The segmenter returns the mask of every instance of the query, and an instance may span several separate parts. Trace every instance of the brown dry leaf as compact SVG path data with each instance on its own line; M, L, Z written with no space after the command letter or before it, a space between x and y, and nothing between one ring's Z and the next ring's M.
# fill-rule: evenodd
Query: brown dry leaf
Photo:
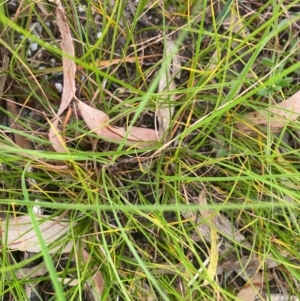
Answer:
M94 300L100 300L102 296L105 284L104 279L98 267L96 266L92 269L96 272L95 273L92 279L90 280L92 283L89 287L91 291L91 293L94 298ZM84 264L88 264L90 260L90 254L84 249L81 250L82 259L84 263Z
M46 17L49 13L46 7L45 8L45 3L39 2L39 1L36 3L40 10L41 10L42 14L44 14Z
M139 146L149 146L155 144L157 140L156 130L137 127L131 127L128 134L125 129L121 128L113 127L109 125L109 117L105 113L86 104L78 100L78 106L80 113L90 130L98 135L102 138L114 141L122 141L126 136L125 144L129 145L136 144Z
M166 72L162 74L158 87L158 92L175 91L176 87L174 80L176 78L180 78L180 70L181 62L180 58L177 53L177 48L174 41L170 40L171 39L166 39L165 43L166 47L165 52L165 60L172 54L172 59L169 66L167 66ZM162 97L162 101L158 104L158 108L156 114L158 122L159 128L158 134L160 139L164 136L170 125L171 119L174 113L174 104L172 104L175 99L175 94L171 94L170 96L166 95L165 97ZM165 68L164 63L161 68Z
M81 115L89 128L103 138L108 140L121 141L126 137L125 143L130 145L133 144L138 144L138 146L149 146L153 144L153 142L157 141L157 136L154 130L135 127L131 127L129 133L124 129L112 127L108 125L109 118L106 114L85 104L78 100L78 105ZM59 109L56 118L58 118L69 105L72 100L75 96L76 87L75 84L75 80L76 66L74 61L63 56L63 73L64 83L60 108ZM69 28L67 23L65 13L60 1L61 0L51 0L57 5L56 12L57 23L62 36L62 40L61 47L62 51L72 57L76 56L75 55L73 43ZM65 152L66 148L63 140L60 134L58 119L54 119L54 120L51 124L51 128L49 132L49 140L51 141L54 148L57 152Z
M68 24L66 20L65 12L60 0L50 0L56 4L56 18L58 27L62 37L61 48L63 54L62 58L63 72L63 88L61 101L59 109L56 116L51 125L51 128L49 132L49 140L52 144L54 149L58 152L65 152L64 144L60 136L60 132L58 128L58 120L59 116L63 113L75 96L76 88L75 81L76 65L74 61L66 56L65 54L73 58L75 57L75 54L73 42Z
M300 90L289 98L273 107L269 108L269 112L262 110L246 114L242 121L237 123L236 127L240 132L236 134L243 134L248 135L252 134L256 132L255 126L259 125L261 126L265 126L269 125L272 131L275 132L279 130L285 126L287 122L294 121L299 117L300 113Z
M57 25L62 36L61 49L63 53L62 61L63 69L63 83L64 81L60 107L57 113L57 116L60 116L62 113L68 106L72 100L75 95L76 90L75 81L76 65L74 61L65 56L65 54L75 59L75 54L73 42L68 24L66 20L66 16L65 11L60 1L61 0L50 0L56 4L56 15Z
M268 257L257 257L256 255L252 254L248 256L243 256L242 258L238 258L236 254L229 254L226 259L218 266L217 271L218 276L224 272L224 271L229 272L235 272L246 281L253 277L259 269L265 268L268 270L276 267L280 265L281 263L277 261L269 254ZM288 254L282 253L279 254L285 258L286 258Z
M41 247L38 240L37 236L33 228L31 218L26 215L14 218L10 218L7 222L6 220L1 221L2 239L5 244L7 248L16 250L32 252L37 253L41 251ZM36 219L39 224L40 230L43 236L44 241L47 246L52 243L56 243L61 237L65 237L69 231L70 226L74 227L75 223L70 224L68 221L64 221L58 220L60 218L51 219L50 221L50 216L43 215L39 216L36 216ZM73 246L73 242L69 242L63 246L57 246L48 250L51 255L55 253L59 250L63 253L69 253Z
M215 214L212 218L214 224L219 234L223 235L228 238L235 241L240 242L244 241L245 239L244 235L239 232L238 231L234 225L223 215L218 213L219 214ZM206 241L210 242L210 228L207 224L203 223L199 223L199 219L196 213L192 211L188 212L182 212L183 216L188 219L191 219L191 221L198 222L197 229L193 235L192 233L192 238L196 241L198 241L202 236Z
M13 272L13 277L17 279L32 279L40 277L44 275L48 272L48 270L44 263L39 264L39 265L28 268L19 268ZM12 278L11 276L12 274L11 273L7 273L7 277L10 279Z
M40 264L29 268L19 268L13 271L13 278L10 276L12 275L11 271L8 273L6 273L6 277L11 280L18 279L27 279L27 280L41 277L49 272L48 268L45 266L44 262ZM69 286L78 286L79 283L78 279L74 278L70 278L64 277L63 278L57 277L58 281Z
M198 224L195 232L191 236L192 240L199 241L199 239L204 239L211 244L210 256L205 262L209 263L209 266L207 272L209 279L208 281L205 281L203 285L207 285L219 272L225 270L218 267L219 252L218 237L217 233L221 234L228 238L236 241L241 242L245 240L244 236L238 232L234 225L224 216L218 213L215 213L209 210L201 209L200 212L203 218L208 221L199 223L199 218L196 213L192 211L188 212L182 212L183 215L192 222L197 222ZM199 204L206 205L207 201L204 192L202 191L199 196L198 200ZM189 282L189 286L197 279L198 275L197 273L194 278ZM224 245L228 250L232 246L227 247L225 243ZM205 266L204 262L202 266Z
M252 277L248 283L246 283L238 294L235 300L238 301L253 301L255 300L257 295L259 295L263 285L263 275L260 273L259 273Z

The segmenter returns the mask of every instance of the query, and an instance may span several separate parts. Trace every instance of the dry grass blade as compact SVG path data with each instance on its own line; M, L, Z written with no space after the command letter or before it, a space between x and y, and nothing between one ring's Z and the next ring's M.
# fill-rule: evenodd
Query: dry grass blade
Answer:
M245 26L237 11L233 10L231 10L231 14L224 20L222 24L224 28L228 30L232 30L233 33L238 33L243 37L245 38L250 35L250 33L247 27L245 27Z
M0 7L0 116L0 185L0 222L3 251L1 255L2 271L0 294L3 300L133 300L281 300L298 300L300 255L295 247L299 230L299 187L300 133L297 129L300 109L297 82L299 78L297 55L300 16L290 1L277 6L275 1L187 1L146 0L142 1L74 1L50 0L46 2L7 0ZM262 139L253 139L249 133L264 132ZM246 135L242 138L231 134L239 131ZM283 126L280 136L272 134Z
M99 68L100 69L104 69L108 67L116 65L122 63L135 63L138 61L142 62L141 63L146 59L156 58L160 55L155 55L157 54L153 55L146 55L138 57L131 57L119 58L107 60L95 60L95 62L91 63L90 62L90 66ZM79 65L77 65L77 70L82 70L86 68L86 67ZM62 69L58 67L56 70L58 71Z
M49 135L49 139L51 142L52 146L55 150L57 152L66 152L66 147L62 137L60 134L60 130L58 128L59 119L54 119L54 120L52 123L50 120L48 121L50 125Z

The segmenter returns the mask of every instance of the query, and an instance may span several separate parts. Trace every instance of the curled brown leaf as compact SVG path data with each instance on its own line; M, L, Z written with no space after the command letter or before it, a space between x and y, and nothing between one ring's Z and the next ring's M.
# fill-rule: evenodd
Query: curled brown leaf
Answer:
M63 76L64 82L61 101L60 107L56 116L60 116L62 113L68 106L72 100L75 95L76 88L75 83L76 64L75 64L74 60L68 57L74 58L75 54L73 42L68 24L66 18L65 11L60 1L61 0L55 0L53 1L56 5L56 17L57 25L62 36L61 49L63 52L62 62L63 68Z
M90 130L100 136L101 138L113 141L120 141L124 140L124 143L127 145L137 144L137 146L149 146L155 144L157 140L157 136L155 130L138 127L132 127L127 131L126 129L118 127L113 127L109 125L109 116L105 114L105 113L86 104L81 101L78 101L78 108L81 115Z
M75 52L73 42L68 24L66 18L65 11L60 1L61 0L52 0L56 5L56 17L57 25L61 34L62 40L61 44L61 49L63 53L62 57L63 73L63 81L64 81L61 101L59 109L56 116L51 125L51 128L49 132L49 139L52 144L54 149L58 152L65 152L64 144L60 135L60 131L58 126L59 122L58 120L59 116L63 113L73 99L75 95L76 89L75 81L76 65L73 59L75 56Z

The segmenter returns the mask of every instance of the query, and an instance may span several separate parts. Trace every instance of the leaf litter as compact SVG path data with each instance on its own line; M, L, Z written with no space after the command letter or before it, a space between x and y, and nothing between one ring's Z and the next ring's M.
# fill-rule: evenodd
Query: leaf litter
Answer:
M265 128L269 125L272 132L275 133L277 132L289 123L295 121L299 118L300 114L300 90L293 95L287 99L278 104L271 107L267 110L261 110L256 112L252 112L247 114L243 117L243 121L237 122L236 127L238 130L237 134L242 135L251 135L259 132L258 131L255 126L261 126Z
M114 127L110 126L108 122L109 118L105 113L86 104L79 100L76 96L76 86L75 81L76 69L76 65L74 61L75 55L73 42L64 9L59 0L53 0L57 7L56 10L56 19L62 38L61 47L62 53L63 77L64 81L61 101L60 106L55 118L51 123L51 128L49 132L49 139L54 148L57 152L65 152L67 149L59 130L59 118L64 111L69 106L73 99L76 99L78 108L83 119L91 131L99 135L100 138L116 142L119 141L124 141L125 144L133 145L139 147L144 146L149 146L157 142L157 135L155 130L132 126L127 129Z
M9 249L13 250L17 250L37 253L41 252L41 247L35 232L33 228L31 218L27 215L22 216L9 218L9 220L1 220L2 235L2 239L4 239L6 245ZM59 239L70 233L70 225L69 221L62 221L58 218L50 219L50 216L45 215L41 215L36 217L37 221L39 222L40 230L43 236L45 243L48 247L52 244L57 244ZM61 251L63 253L70 253L74 245L73 241L70 241L62 247L62 245L57 245L54 247L48 249L50 254L54 254L58 251ZM76 223L72 223L72 227L74 227Z
M109 116L105 114L105 113L90 106L81 101L77 100L77 105L81 116L90 130L95 133L100 137L114 142L123 141L127 145L144 146L150 146L156 144L157 138L156 132L154 130L132 126L127 132L124 128L109 126Z

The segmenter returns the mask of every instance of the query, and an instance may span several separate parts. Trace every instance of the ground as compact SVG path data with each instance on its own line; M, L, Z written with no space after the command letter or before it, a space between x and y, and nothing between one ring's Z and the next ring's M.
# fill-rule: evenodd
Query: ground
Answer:
M115 1L109 0L87 1L22 1L10 0L0 4L0 87L1 207L2 229L0 297L7 300L299 300L299 127L298 123L299 41L300 1L242 1L238 2L208 1Z

